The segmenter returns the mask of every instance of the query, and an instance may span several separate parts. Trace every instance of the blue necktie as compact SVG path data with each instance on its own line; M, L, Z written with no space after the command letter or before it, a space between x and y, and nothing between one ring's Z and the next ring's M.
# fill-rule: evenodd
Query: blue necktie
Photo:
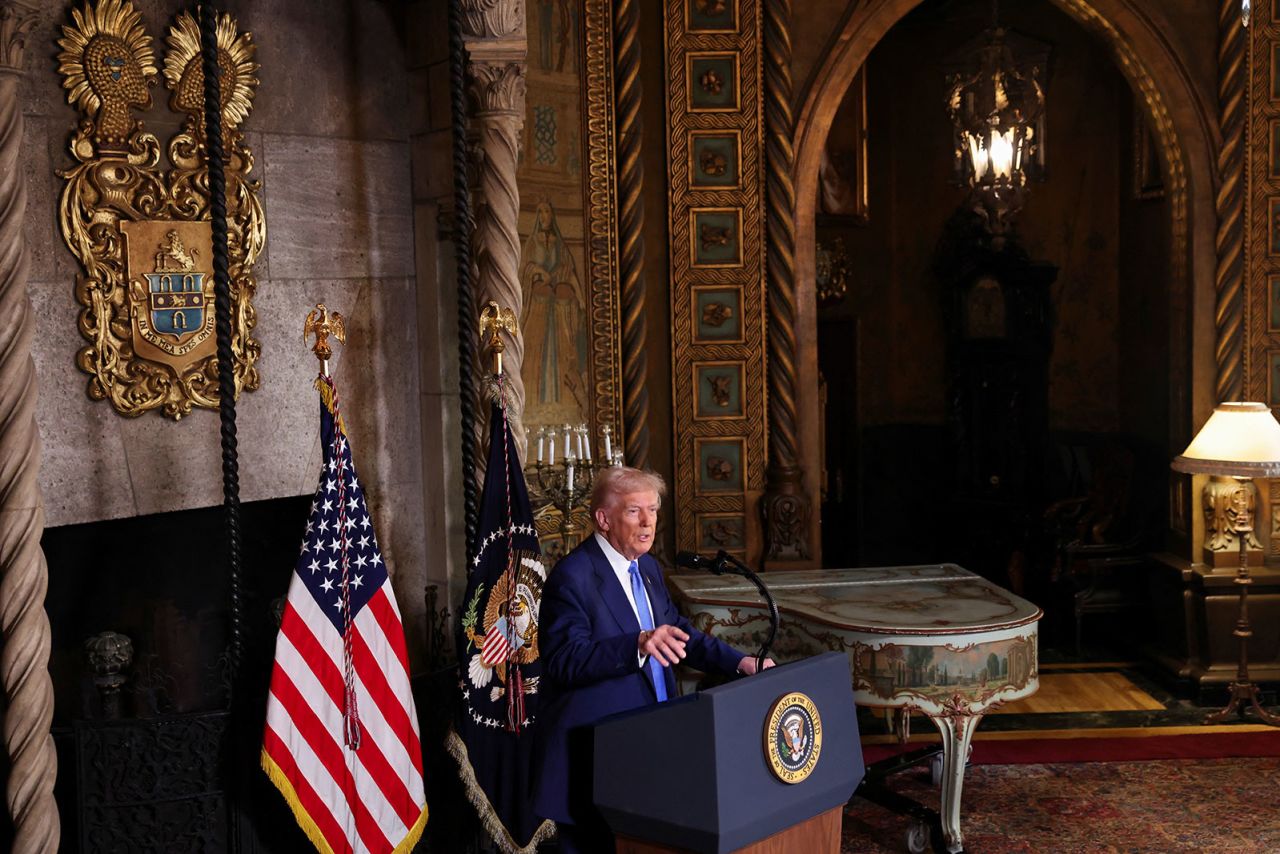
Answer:
M629 565L630 581L641 628L646 631L654 630L654 626L642 578L639 572L637 562L633 560ZM667 691L663 667L654 656L650 655L647 664L652 674L658 703L667 700Z

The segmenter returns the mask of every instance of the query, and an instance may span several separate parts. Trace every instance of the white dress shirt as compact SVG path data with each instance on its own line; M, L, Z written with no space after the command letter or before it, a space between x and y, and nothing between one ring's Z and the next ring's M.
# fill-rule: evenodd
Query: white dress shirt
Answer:
M618 552L601 533L595 532L594 536L605 557L613 571L634 614L638 624L642 624L632 588L630 576L630 561ZM649 612L651 624L656 626L656 622L653 618L653 614L651 602L646 601L646 605ZM638 652L638 660L642 666L647 656ZM649 598L646 591L646 600Z

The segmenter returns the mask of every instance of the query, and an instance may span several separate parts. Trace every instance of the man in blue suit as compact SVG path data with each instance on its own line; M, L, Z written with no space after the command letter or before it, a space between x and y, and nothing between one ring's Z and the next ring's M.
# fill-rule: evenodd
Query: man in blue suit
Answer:
M666 700L676 694L672 665L686 658L693 667L708 672L754 674L757 660L695 629L677 610L666 589L658 562L650 554L665 483L656 474L617 466L599 471L589 505L597 531L555 565L543 591L538 634L543 666L537 786L534 801L536 814L558 822L562 852L612 852L612 837L592 803L591 726L611 714Z

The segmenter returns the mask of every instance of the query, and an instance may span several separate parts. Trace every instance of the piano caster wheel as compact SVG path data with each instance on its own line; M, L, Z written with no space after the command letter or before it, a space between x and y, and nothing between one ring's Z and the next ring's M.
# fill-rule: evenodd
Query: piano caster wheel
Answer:
M939 754L930 758L929 767L931 784L934 786L940 786L943 778L943 756Z
M924 821L917 819L913 819L907 830L906 839L907 850L912 854L923 854L930 849L930 825Z

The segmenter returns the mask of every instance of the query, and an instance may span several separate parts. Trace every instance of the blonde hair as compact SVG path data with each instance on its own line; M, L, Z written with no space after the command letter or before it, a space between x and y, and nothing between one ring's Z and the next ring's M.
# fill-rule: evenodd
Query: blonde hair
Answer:
M623 466L615 466L602 469L595 476L588 507L593 517L597 510L610 506L615 498L624 494L648 491L654 491L661 499L666 493L665 483L661 477L652 471Z

